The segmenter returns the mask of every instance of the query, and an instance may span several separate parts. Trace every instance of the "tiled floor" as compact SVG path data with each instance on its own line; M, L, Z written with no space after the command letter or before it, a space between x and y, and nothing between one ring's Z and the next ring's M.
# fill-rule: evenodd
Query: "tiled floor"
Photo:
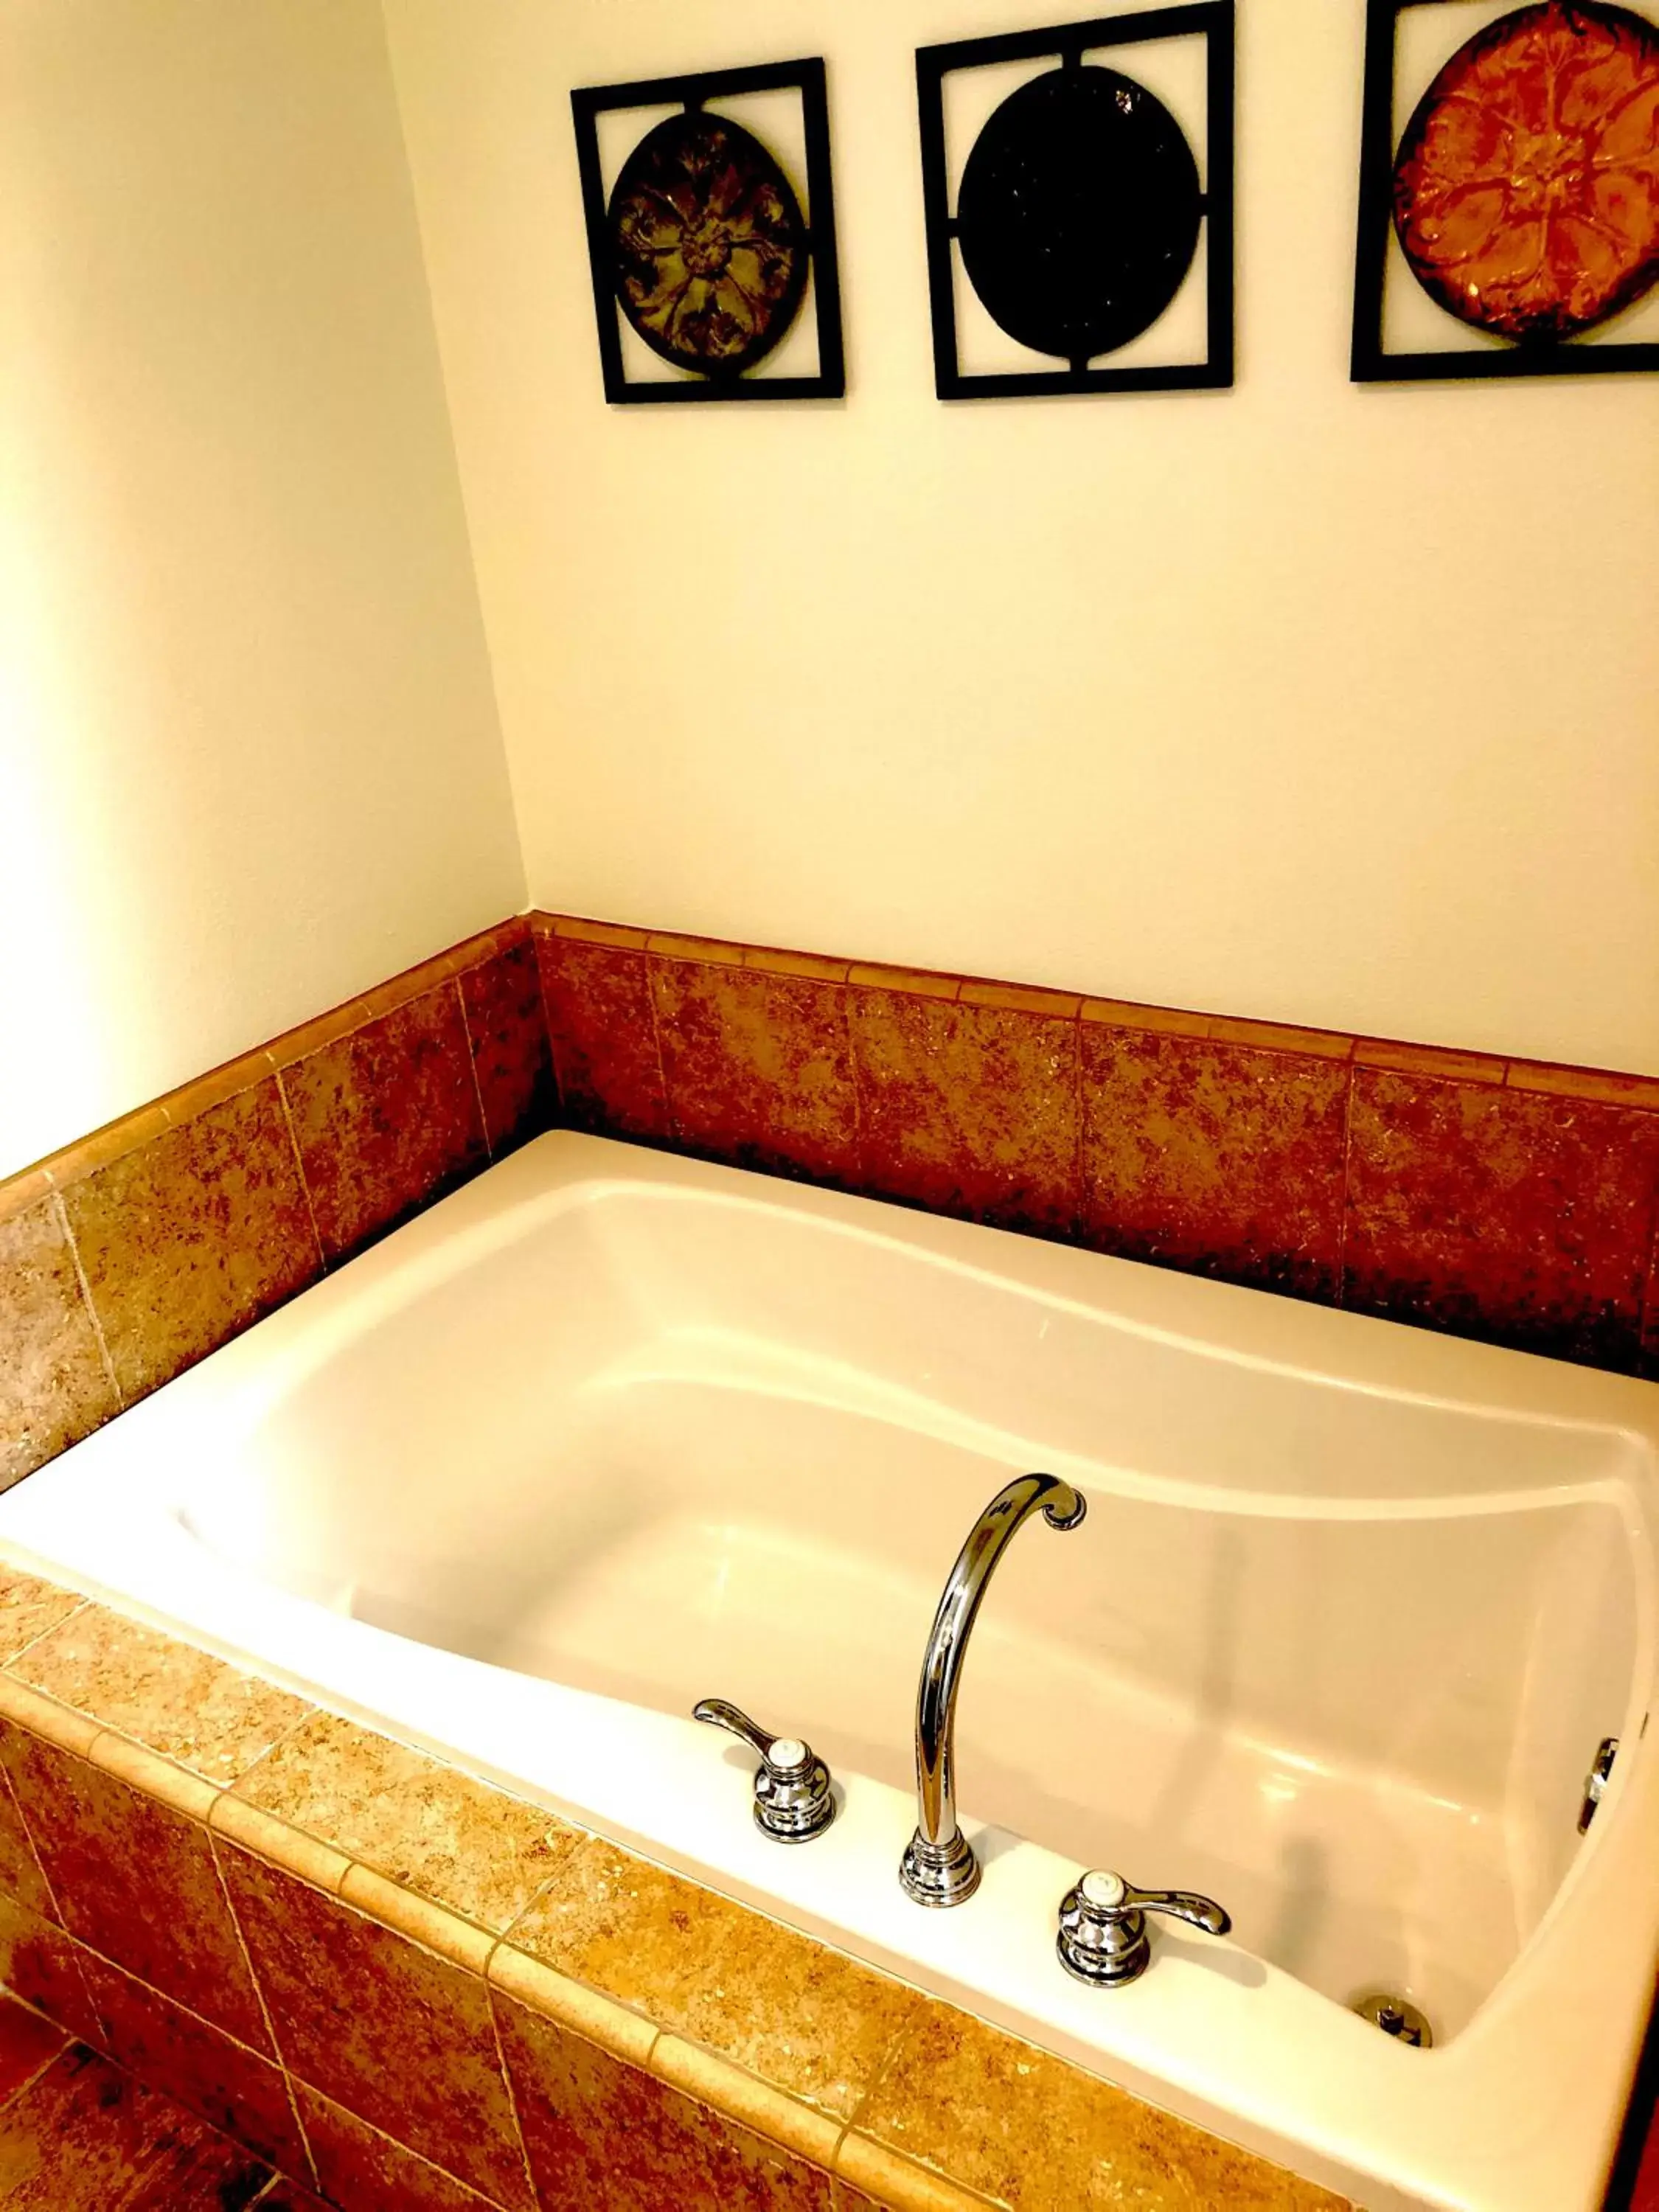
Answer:
M9 1997L0 1995L0 2206L6 2212L324 2212L317 2201L280 2180L262 2162L171 2100L146 2087Z

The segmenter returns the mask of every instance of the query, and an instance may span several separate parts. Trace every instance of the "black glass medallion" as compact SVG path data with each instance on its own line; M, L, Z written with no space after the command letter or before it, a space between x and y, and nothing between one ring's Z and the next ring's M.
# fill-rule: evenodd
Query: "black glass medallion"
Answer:
M1233 382L1233 136L1235 21L1233 0L1192 0L1117 15L920 48L916 65L936 390L941 399L1119 391L1224 388ZM1028 79L996 105L969 148L955 186L945 125L948 93L981 70L1035 64ZM957 307L970 294L991 320L1030 365L981 366L963 359ZM1178 41L1197 46L1198 70L1181 57L1182 82L1190 85L1199 132L1191 143L1176 114L1142 78L1158 79L1152 52ZM1172 326L1156 360L1143 348L1121 364L1112 357L1159 323L1179 295L1184 297L1180 336ZM1200 314L1185 320L1188 299Z
M994 111L971 149L958 192L955 229L967 274L986 309L1005 331L1030 349L1080 364L1121 347L1151 326L1173 301L1191 265L1200 234L1204 204L1197 165L1182 129L1164 103L1135 81L1103 66L1056 69L1021 86Z

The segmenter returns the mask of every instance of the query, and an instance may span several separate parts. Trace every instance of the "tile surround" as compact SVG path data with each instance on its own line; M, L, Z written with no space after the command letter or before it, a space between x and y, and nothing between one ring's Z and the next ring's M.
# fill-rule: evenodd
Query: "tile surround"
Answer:
M1085 1240L1098 1249L1330 1302L1340 1281L1349 1072L1346 1059L1181 1036L1091 1020L1080 1024L1084 1118L1082 1206Z
M1631 1372L1659 1374L1659 1079L1299 1030L537 914L483 933L0 1183L0 1488L26 1474L493 1159L556 1123L679 1149L1211 1275Z
M648 957L653 1006L675 1135L684 1149L741 1166L846 1187L858 1181L858 1106L842 986L707 957Z
M120 1402L93 1316L84 1299L60 1201L48 1194L8 1219L0 1214L0 1486L7 1486L101 1425L118 1410Z
M1046 2211L1060 2186L1024 2172L1000 2198L984 2189L1018 2154L1000 2103L969 2088L975 2070L1025 2080L1036 2068L1064 2114L1064 2145L1044 2145L1080 2205L1137 2203L1147 2212L1183 2212L1208 2201L1340 2212L1339 2201L767 1918L654 1867L554 1816L349 1723L310 1711L230 1789L204 1782L144 1747L167 1729L167 1665L156 1671L152 1714L125 1669L80 1668L47 1697L20 1678L28 1652L0 1668L0 1714L13 1773L28 1776L53 1757L119 1782L128 1837L148 1835L153 1817L188 1824L224 1875L222 1899L276 2039L257 2048L203 2016L208 1991L179 1996L153 1984L154 1931L134 1913L111 1913L94 1853L64 1850L58 1812L23 1838L58 1865L44 1916L0 1899L0 1963L16 1993L285 2172L290 2205L311 2208L316 2187L344 2212L679 2212L715 2204L749 2212ZM218 1910L203 1898L194 1855L173 1848L153 1861L152 1887L182 1932L217 1943ZM179 1644L178 1660L224 1714L258 1703L246 1673ZM422 1896L346 1853L408 1859ZM94 1803L90 1845L125 1851L108 1805ZM372 1804L377 1777L400 1799L398 1814L379 1820ZM387 1844L404 1827L427 1831L428 1850ZM525 1906L511 1911L527 1869L537 1876ZM286 1808L281 1816L247 1802L263 1793Z
M1089 1245L1107 1252L1627 1371L1659 1373L1659 1081L854 963L535 915L544 989L568 1121ZM1389 1152L1410 1181L1437 1182L1439 1203L1416 1224ZM850 1045L850 1097L833 1035L839 1017Z
M270 2174L243 2148L176 2110L166 2099L84 2047L71 2046L61 2053L27 2095L0 2112L0 2191L11 2212L175 2212L179 2206L214 2203L224 2212L243 2212L261 2197Z
M555 1119L1468 1334L1626 1369L1659 1360L1659 1297L1653 1294L1659 1081L1267 1026L540 916L490 932L0 1185L0 1485L27 1472L416 1208ZM292 2172L295 2204L323 2179L349 2212L386 2201L518 2212L594 2201L595 2173L625 2209L708 2201L828 2212L1208 2203L1310 2207L1334 2201L895 1982L453 1771L30 1577L0 1575L0 1970L14 1990L251 2141ZM424 2054L409 2072L457 2088L427 2102L373 2059L391 2043ZM1067 2124L1026 2142L1035 2078Z
M391 1229L483 1165L489 1157L480 1091L459 984L450 980L285 1066L280 1078L325 1258L336 1263Z

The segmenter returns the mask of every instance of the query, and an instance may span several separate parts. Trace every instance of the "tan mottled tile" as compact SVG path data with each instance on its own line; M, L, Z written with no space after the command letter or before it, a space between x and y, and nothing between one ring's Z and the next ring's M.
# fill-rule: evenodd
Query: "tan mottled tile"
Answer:
M378 2207L394 2212L489 2212L489 2201L448 2174L387 2137L328 2099L301 2084L296 2086L296 2099L322 2190L331 2203L362 2212Z
M702 2044L823 2111L848 2118L877 2073L884 2053L923 2002L908 1986L595 1837L570 1854L555 1881L510 1932L513 1947L649 2014L658 2025Z
M951 1002L893 991L855 989L850 994L851 1024L858 1072L864 1188L876 1193L993 1224L1060 1236L1072 1232L1078 1212L1078 1024L996 1001Z
M613 933L598 940L562 931L556 938L539 937L538 949L564 1122L592 1133L660 1139L669 1135L669 1121L649 991L648 968L642 950L613 941L617 934L631 939L637 933Z
M332 1263L392 1228L486 1163L487 1150L461 998L452 978L284 1068L281 1079L292 1112L295 1133L325 1252Z
M71 2045L24 2096L0 2113L0 2198L10 2212L183 2212L183 2208L214 2206L217 2212L244 2212L258 2197L270 2175L252 2154L89 2050Z
M67 1620L86 1602L77 1593L63 1589L52 1583L0 1564L0 1666L12 1662L27 1647Z
M47 1198L0 1222L0 1490L13 1484L112 1418L119 1402L100 1347L91 1313L82 1295L56 1198Z
M1350 1115L1343 1304L1354 1309L1617 1370L1633 1366L1638 1355L1659 1162L1659 1117L1644 1111L1564 1097L1365 1066L1357 1072Z
M288 2071L360 2118L513 2212L530 2212L531 2201L514 2113L500 2066L486 1984L481 1978L434 1955L332 1898L222 1841L216 1845L234 1910L266 1999Z
M322 1265L275 1075L87 1177L64 1195L67 1215L123 1397L129 1403L164 1383L314 1279Z
M672 1118L680 1142L696 1152L742 1166L845 1185L857 1182L858 1114L844 986L652 955L651 985Z
M1082 1029L1083 1231L1086 1242L1106 1252L1330 1302L1339 1279L1349 1069L1342 1060L1094 1024Z
M885 2069L859 2120L859 2130L957 2182L1024 2212L1119 2212L1119 2208L1170 2208L1170 2212L1224 2205L1232 2212L1344 2212L1343 2201L1035 2047L943 2005L930 2004L910 2038Z
M80 1966L103 2032L98 2041L106 2053L152 2087L163 2092L286 2172L307 2172L305 2152L283 2077L274 2062L237 2042L183 2006L90 1953L82 1953Z
M0 1730L0 1755L26 1816L40 1863L70 1934L255 2049L268 2050L262 2015L212 1859L207 1832L199 1823L140 1792L86 1759L6 1724Z
M494 2001L532 2169L544 2212L832 2212L832 2185L828 2172L759 2137L655 2079L528 2012L498 1993Z
M226 1785L250 1768L310 1710L302 1699L211 1656L100 1606L88 1605L33 1645L11 1668L24 1681L211 1782Z
M420 1895L500 1933L517 1917L580 1839L580 1832L546 1813L430 1757L337 1717L316 1712L238 1786L237 1796L346 1853Z

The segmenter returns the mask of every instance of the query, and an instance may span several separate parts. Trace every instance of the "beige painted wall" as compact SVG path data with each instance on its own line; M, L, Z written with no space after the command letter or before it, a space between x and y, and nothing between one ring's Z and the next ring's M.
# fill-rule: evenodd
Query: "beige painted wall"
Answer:
M0 23L0 1174L519 907L524 886L402 144L377 0L9 0Z
M622 919L1049 981L1130 997L1659 1072L1659 380L1435 389L1356 389L1346 380L1363 0L1241 0L1240 379L1231 394L939 406L931 395L911 54L918 42L1066 16L1050 0L386 0L387 17L532 896L543 903ZM802 52L829 57L851 372L845 405L614 410L601 402L568 105L571 85Z

